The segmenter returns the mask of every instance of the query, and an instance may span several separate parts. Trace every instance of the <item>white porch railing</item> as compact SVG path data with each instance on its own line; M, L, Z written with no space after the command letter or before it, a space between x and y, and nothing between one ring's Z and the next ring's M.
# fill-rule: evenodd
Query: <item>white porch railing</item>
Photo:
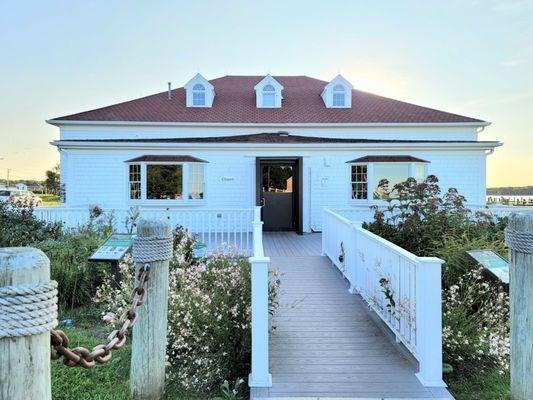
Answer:
M252 253L252 231L253 209L184 209L162 208L143 208L139 208L141 218L156 218L168 220L173 227L180 225L188 229L192 233L198 235L198 240L206 245L207 249L211 251L224 244L235 248L248 254ZM89 219L89 207L39 207L34 209L34 213L37 218L47 221L62 221L66 227L74 228L87 223ZM125 208L105 209L102 218L113 213L115 220L115 229L119 231L126 229L124 223L130 209Z
M359 293L373 311L375 311L396 336L397 341L403 343L419 362L418 378L424 386L439 387L445 386L442 377L442 326L441 303L441 268L443 260L433 257L419 257L384 239L362 228L362 223L353 221L329 209L324 209L322 226L322 253L328 256L350 283L350 293Z
M257 206L254 210L253 229L253 255L249 260L251 264L252 302L251 310L252 314L252 351L251 374L250 372L248 383L252 391L252 397L259 395L258 390L272 386L272 378L269 372L269 313L268 309L269 295L269 279L268 272L270 261L269 257L265 257L263 247L261 212L261 207Z

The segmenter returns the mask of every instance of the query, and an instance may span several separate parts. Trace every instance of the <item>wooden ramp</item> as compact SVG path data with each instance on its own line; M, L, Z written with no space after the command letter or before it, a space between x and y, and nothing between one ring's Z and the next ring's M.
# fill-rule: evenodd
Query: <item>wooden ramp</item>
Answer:
M270 369L274 385L268 390L268 398L303 398L307 399L348 398L361 398L378 399L389 398L418 399L452 398L444 388L424 388L414 375L418 367L409 359L386 333L380 323L374 320L363 300L357 295L349 294L347 283L326 257L320 256L320 234L301 236L291 233L265 233L265 254L271 257L271 266L281 272L280 307L272 322L276 328L270 338Z

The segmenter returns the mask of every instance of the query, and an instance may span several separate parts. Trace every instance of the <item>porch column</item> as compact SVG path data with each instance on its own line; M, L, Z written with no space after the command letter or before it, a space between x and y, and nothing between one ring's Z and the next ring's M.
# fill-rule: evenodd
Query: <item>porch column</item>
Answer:
M251 389L251 397L264 395L265 389L261 390L260 388L267 388L272 386L272 379L269 370L269 322L268 303L269 299L268 286L269 282L268 271L270 259L264 256L262 241L262 227L263 223L260 219L261 207L255 207L254 213L253 230L253 244L254 254L249 260L251 264L252 316L252 361L251 370L248 383Z
M415 302L416 324L416 338L417 348L419 355L419 371L416 375L420 382L427 387L445 387L446 385L442 378L442 313L441 290L441 268L444 261L435 257L418 257L419 262L416 266L416 295Z

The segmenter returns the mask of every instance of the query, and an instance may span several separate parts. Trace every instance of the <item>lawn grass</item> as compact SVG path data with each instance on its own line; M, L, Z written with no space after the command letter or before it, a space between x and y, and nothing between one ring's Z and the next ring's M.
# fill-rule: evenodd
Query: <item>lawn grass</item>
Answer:
M43 206L54 206L59 205L59 196L52 194L43 194L39 195L43 201Z
M52 362L52 395L54 400L131 400L129 385L130 359L131 354L130 337L128 342L122 349L113 351L112 359L104 365L98 365L89 370L77 367L65 367L60 359ZM508 373L501 375L495 372L481 372L468 377L453 374L445 377L450 391L457 400L504 400L510 398L510 378ZM97 307L89 306L69 312L62 312L61 319L73 319L73 327L60 326L56 329L62 329L67 333L71 342L69 347L83 346L90 349L94 346L103 342L112 328L101 321L101 312ZM177 382L167 379L165 400L208 400L212 395L204 395L194 394L184 391Z
M128 342L122 349L113 351L111 360L106 364L98 365L91 369L85 369L78 367L66 367L61 360L52 361L52 396L54 400L131 400L129 384L130 363L131 349L129 337ZM73 319L72 328L61 325L56 328L66 332L70 340L70 347L82 346L90 349L97 344L104 343L105 339L112 328L101 321L100 311L94 307L89 307L66 313L62 313L61 319ZM165 399L170 400L195 400L206 399L211 396L202 396L185 392L178 384L167 380L166 394Z
M469 377L462 377L458 376L450 379L446 379L446 383L449 385L449 389L453 396L458 400L503 400L510 399L510 376L508 372L502 375L499 374L497 370L490 372L480 372Z

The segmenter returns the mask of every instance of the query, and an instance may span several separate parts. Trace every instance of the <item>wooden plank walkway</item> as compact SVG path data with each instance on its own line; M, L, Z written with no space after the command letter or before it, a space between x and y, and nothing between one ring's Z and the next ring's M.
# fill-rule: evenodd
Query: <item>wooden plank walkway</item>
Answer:
M419 399L452 398L445 389L432 389L423 387L415 376L416 366L399 348L372 317L361 296L349 294L347 283L327 258L321 256L321 234L299 236L290 232L265 232L264 237L265 254L271 257L271 266L281 271L280 308L271 322L276 328L270 338L270 363L273 385L269 390L269 398L303 398L307 399L330 398L368 398L377 399L390 398Z

